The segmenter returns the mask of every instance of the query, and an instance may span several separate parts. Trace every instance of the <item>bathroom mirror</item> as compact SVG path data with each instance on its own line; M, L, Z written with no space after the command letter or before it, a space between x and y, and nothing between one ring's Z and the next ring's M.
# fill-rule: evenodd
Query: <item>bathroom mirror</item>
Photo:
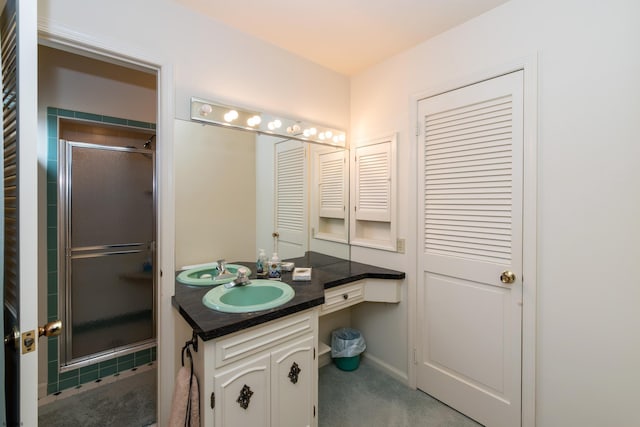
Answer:
M268 255L277 250L281 259L300 257L308 250L348 259L348 153L345 148L269 135L176 119L174 141L176 212L176 268L213 261L219 258L238 261L254 261L259 248L265 249Z

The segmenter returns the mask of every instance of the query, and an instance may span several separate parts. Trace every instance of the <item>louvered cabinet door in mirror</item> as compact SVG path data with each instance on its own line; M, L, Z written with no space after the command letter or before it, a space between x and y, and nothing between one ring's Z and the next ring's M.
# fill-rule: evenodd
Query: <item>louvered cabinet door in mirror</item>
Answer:
M275 231L278 237L278 251L281 259L298 257L304 255L307 245L307 202L308 198L307 183L307 163L306 159L307 153L304 143L293 140L277 143L275 149L275 157L276 161L275 170Z
M348 243L348 212L347 208L349 195L349 182L348 151L339 147L326 147L318 145L310 145L311 155L311 174L312 178L310 200L311 238L342 243Z

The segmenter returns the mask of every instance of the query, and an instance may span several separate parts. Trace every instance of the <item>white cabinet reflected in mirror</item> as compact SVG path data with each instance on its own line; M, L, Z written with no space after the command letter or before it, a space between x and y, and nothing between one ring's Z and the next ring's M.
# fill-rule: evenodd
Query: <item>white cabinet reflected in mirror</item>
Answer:
M282 259L301 257L307 250L349 259L348 243L348 152L345 148L295 140L182 120L175 120L174 150L176 214L176 267L214 261L219 258L237 261L254 261L260 248L265 249L269 257L275 249ZM273 233L279 236L275 243Z

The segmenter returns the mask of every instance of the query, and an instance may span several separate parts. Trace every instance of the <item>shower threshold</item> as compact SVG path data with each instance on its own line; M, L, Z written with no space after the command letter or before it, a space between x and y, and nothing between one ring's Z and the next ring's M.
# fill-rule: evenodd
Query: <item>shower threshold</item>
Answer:
M156 339L150 339L131 345L115 348L111 350L87 356L80 359L73 360L69 363L60 366L59 371L61 373L84 367L115 358L140 351L151 348L156 346Z

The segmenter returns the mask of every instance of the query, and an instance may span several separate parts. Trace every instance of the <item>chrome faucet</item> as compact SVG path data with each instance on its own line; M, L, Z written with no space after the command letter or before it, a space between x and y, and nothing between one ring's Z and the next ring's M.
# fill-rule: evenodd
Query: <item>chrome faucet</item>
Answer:
M216 267L218 271L218 274L214 277L217 279L232 279L236 277L226 269L226 262L224 259L220 259L216 261Z
M216 261L216 267L220 275L222 274L229 273L226 269L226 260L224 259L220 259Z
M230 282L224 284L224 287L228 289L237 286L242 286L250 284L251 282L247 276L247 272L246 268L242 267L239 267L237 273L237 277L233 280Z

